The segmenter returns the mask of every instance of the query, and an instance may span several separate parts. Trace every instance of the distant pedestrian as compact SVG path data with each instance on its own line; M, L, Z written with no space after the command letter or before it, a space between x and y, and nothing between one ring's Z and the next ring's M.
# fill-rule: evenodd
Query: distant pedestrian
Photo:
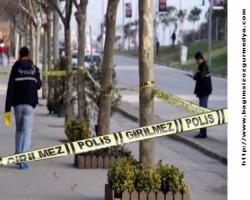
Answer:
M160 47L160 43L157 37L156 42L156 56L159 56Z
M10 63L10 49L8 45L7 44L5 48L5 52L7 59L8 66Z
M4 63L4 58L5 48L5 44L2 42L0 42L0 65L2 66Z
M201 52L197 52L194 57L198 66L198 71L193 75L187 75L193 78L196 82L195 88L194 92L199 99L199 104L202 108L203 107L207 108L208 104L208 100L209 96L212 92L212 86L211 77L211 73L209 72L209 68ZM207 136L207 130L206 128L202 128L201 127L200 132L198 135L194 136L196 138L206 138Z
M172 34L171 38L172 40L172 45L175 45L176 35L175 30Z
M6 100L4 118L5 116L5 122L9 122L5 125L10 125L10 116L11 107L14 106L14 111L16 124L15 147L15 152L16 154L24 152L29 151L31 147L31 137L33 125L34 109L38 103L38 94L37 90L41 89L42 82L41 82L39 69L34 65L32 61L29 57L29 49L26 47L22 47L19 52L20 56L18 61L13 65L9 79ZM19 169L27 169L29 165L25 162L18 163Z

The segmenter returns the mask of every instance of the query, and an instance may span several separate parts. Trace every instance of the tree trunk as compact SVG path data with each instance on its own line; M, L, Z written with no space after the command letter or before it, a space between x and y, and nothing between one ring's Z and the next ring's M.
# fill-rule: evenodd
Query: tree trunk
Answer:
M20 41L20 33L16 32L16 36L15 41L16 41L15 48L15 59L18 59L19 55Z
M30 56L33 61L35 61L35 34L34 27L31 21L30 23Z
M42 65L42 69L44 72L47 71L47 44L46 46L47 42L46 43L47 39L47 32L45 28L44 27L43 40L43 52ZM42 76L43 81L42 88L42 98L45 99L47 98L47 76Z
M71 54L71 32L70 25L67 27L65 27L65 48L66 66L66 96L65 101L66 115L65 117L66 121L74 118L73 109L73 101L72 103L73 97L73 78L72 73Z
M153 48L153 6L153 0L144 0L139 2L139 72L140 86L149 81L153 81L153 59L154 55ZM145 87L140 90L139 97L140 106L139 110L140 114L140 126L150 125L153 121L153 109L154 93L152 87ZM154 139L147 140L141 141L140 142L139 150L140 154L140 163L147 165L154 165Z
M47 14L47 44L47 58L48 70L52 70L52 61L51 56L52 58L52 53L51 36L51 13L48 9ZM48 77L48 99L52 99L53 95L53 77Z
M53 13L53 64L55 65L59 58L59 17L57 12L55 10ZM55 0L56 5L58 6L59 4L59 0Z
M66 0L65 11L64 25L65 45L66 72L66 96L64 100L66 114L65 112L65 122L68 120L74 119L73 104L73 82L72 67L71 58L72 54L71 45L71 28L70 24L72 11L72 0Z
M195 22L193 22L193 38L192 39L194 43L196 39L195 25Z
M19 31L19 43L18 56L19 58L19 50L23 45L23 36Z
M228 30L228 19L229 18L225 17L225 29L224 33L225 31L224 36L224 40L227 40Z
M10 20L10 25L9 23L10 29L10 33L9 48L11 49L9 49L11 53L12 56L13 54L12 55L13 50L12 52L14 45L13 41L14 43L14 33L15 35L14 29L14 25L13 20Z
M106 32L103 61L102 68L101 87L102 93L101 91L100 99L98 121L98 135L104 135L109 133L110 128L111 106L111 95L109 95L105 94L111 90L112 90L112 86L113 66L113 56L115 37L116 16L119 0L109 0L108 3L107 11L106 16Z
M78 76L77 78L78 82L77 86L78 94L78 115L79 119L83 120L88 121L87 112L87 108L85 90L85 74L84 74L79 70L80 66L84 66L85 48L85 35L86 15L86 10L88 2L88 0L81 0L79 6L76 13L75 14L76 20L78 24L78 59L77 63L78 67Z
M41 34L41 30L42 28L40 24L38 27L37 25L36 34L36 63L35 61L36 65L38 65L40 64L40 46Z
M166 33L166 27L163 23L162 27L163 31L163 42L164 40L163 44L160 45L167 45L168 43L167 44ZM171 42L170 41L170 43L171 43Z
M215 41L218 41L219 37L219 19L216 15L215 20L215 27L216 25L215 30Z

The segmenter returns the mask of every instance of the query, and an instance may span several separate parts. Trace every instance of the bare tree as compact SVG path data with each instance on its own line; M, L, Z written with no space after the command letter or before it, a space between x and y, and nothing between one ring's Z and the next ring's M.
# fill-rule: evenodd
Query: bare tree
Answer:
M58 14L63 24L64 28L64 37L65 47L66 67L66 93L65 102L66 114L65 119L67 120L72 119L74 118L73 109L73 102L72 104L73 98L73 80L72 69L71 56L72 52L71 47L71 29L70 22L72 15L72 10L73 4L72 0L66 0L65 5L64 11L61 11L61 10L54 0L47 0L52 7Z
M52 22L51 15L51 9L48 4L49 3L44 0L35 0L38 6L38 10L37 11L39 14L40 18L38 19L39 21L39 26L37 26L37 31L40 35L41 31L41 26L43 29L43 50L42 67L43 71L51 70L52 68L52 62L51 58L52 53L51 46L51 20ZM49 78L45 75L44 74L43 79L42 97L50 99L52 95L52 87L48 87L48 80L51 86L51 81L52 81L51 77ZM36 51L40 50L39 46L37 45ZM40 39L39 41L36 43L40 43Z
M101 90L100 103L98 119L98 135L103 135L109 133L110 128L111 106L111 99L112 95L109 94L112 93L112 89L113 67L113 56L115 37L116 16L119 0L109 0L108 3L106 15L106 36L105 40L104 51L103 62L101 72L102 70L101 85Z
M188 16L188 20L191 22L193 22L193 33L194 31L193 36L193 41L195 41L195 26L196 22L200 20L201 9L197 7L194 7L190 12Z
M77 0L73 0L73 2L77 10L75 13L75 17L78 25L78 59L77 63L78 67L78 94L78 117L83 120L88 121L86 100L85 89L85 75L80 69L81 66L84 66L85 50L85 34L86 14L86 10L88 2L88 0L80 0L80 2L78 5Z
M51 25L52 27L52 14L51 10L49 6L46 6L45 11L47 20L46 30L47 38L47 68L48 70L52 70L52 41L51 36L52 30ZM48 77L48 86L49 84L48 91L48 99L52 99L53 95L53 86L52 88L53 81L53 77Z
M59 58L59 18L58 14L54 9L53 14L53 64L55 65ZM57 7L59 6L59 0L54 0Z
M176 7L172 6L167 6L166 11L167 12L161 13L159 15L160 22L164 25L163 27L164 37L166 34L166 27L171 27L171 25L176 23L177 22L176 11ZM170 31L172 30L170 29L169 29Z
M153 81L153 59L154 55L153 50L153 8L153 0L144 0L139 2L139 72L140 86L147 82ZM143 126L151 124L153 120L153 107L154 93L152 87L145 87L140 89L139 99L140 105L139 112L140 110L140 126ZM153 138L149 140L145 140L140 142L139 150L140 154L140 162L146 165L154 165L154 143Z
M27 16L29 24L30 36L30 45L31 57L35 64L39 64L40 60L39 61L40 55L40 42L42 26L43 26L42 22L40 4L37 3L37 1L27 0L19 0L19 5L23 11ZM27 38L24 40L27 41Z
M42 69L43 71L47 71L47 45L43 45L43 51L42 56L43 54L42 61ZM45 76L42 76L43 83L42 86L42 98L46 99L47 97L47 83L48 77L44 75ZM47 27L46 29L47 24L42 25L44 26L43 31L44 29L43 38L43 44L46 44L47 42L47 36L46 31Z
M181 9L179 10L178 11L176 14L177 19L178 17L179 23L180 37L180 44L182 44L183 38L183 25L186 15L186 10Z
M6 21L9 20L11 25L11 36L12 34L11 41L11 48L15 58L18 58L19 42L23 35L24 37L27 32L25 28L24 28L26 25L26 16L23 12L23 11L20 7L17 0L9 1L11 2L4 0L0 0L1 8L0 6L1 19Z

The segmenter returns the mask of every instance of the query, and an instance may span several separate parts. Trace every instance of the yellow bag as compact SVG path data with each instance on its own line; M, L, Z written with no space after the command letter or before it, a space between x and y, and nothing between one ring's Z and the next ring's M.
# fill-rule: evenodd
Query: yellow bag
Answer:
M10 112L5 112L4 115L4 122L5 126L10 126L11 124L11 119Z

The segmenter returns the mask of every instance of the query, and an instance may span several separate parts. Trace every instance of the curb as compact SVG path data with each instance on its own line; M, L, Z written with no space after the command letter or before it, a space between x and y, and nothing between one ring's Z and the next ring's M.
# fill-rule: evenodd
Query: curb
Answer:
M154 65L158 65L162 66L167 67L178 70L187 71L187 68L179 66L177 66L170 64L166 63L154 62ZM125 54L121 52L116 52L115 55L120 56L121 56L134 59L138 59L138 56L131 55ZM212 76L215 78L220 79L227 80L228 78L228 73L227 75L213 74Z
M179 142L181 142L195 149L196 149L202 153L210 157L211 158L215 159L221 162L222 164L227 165L227 159L225 156L221 155L216 152L212 151L209 149L185 137L183 137L179 135L171 135L170 138ZM124 110L120 108L117 108L117 111L125 117L129 119L134 122L138 122L139 120L140 119L136 116L131 114Z
M120 108L117 108L117 111L125 117L129 119L134 122L139 122L139 118L135 116Z

